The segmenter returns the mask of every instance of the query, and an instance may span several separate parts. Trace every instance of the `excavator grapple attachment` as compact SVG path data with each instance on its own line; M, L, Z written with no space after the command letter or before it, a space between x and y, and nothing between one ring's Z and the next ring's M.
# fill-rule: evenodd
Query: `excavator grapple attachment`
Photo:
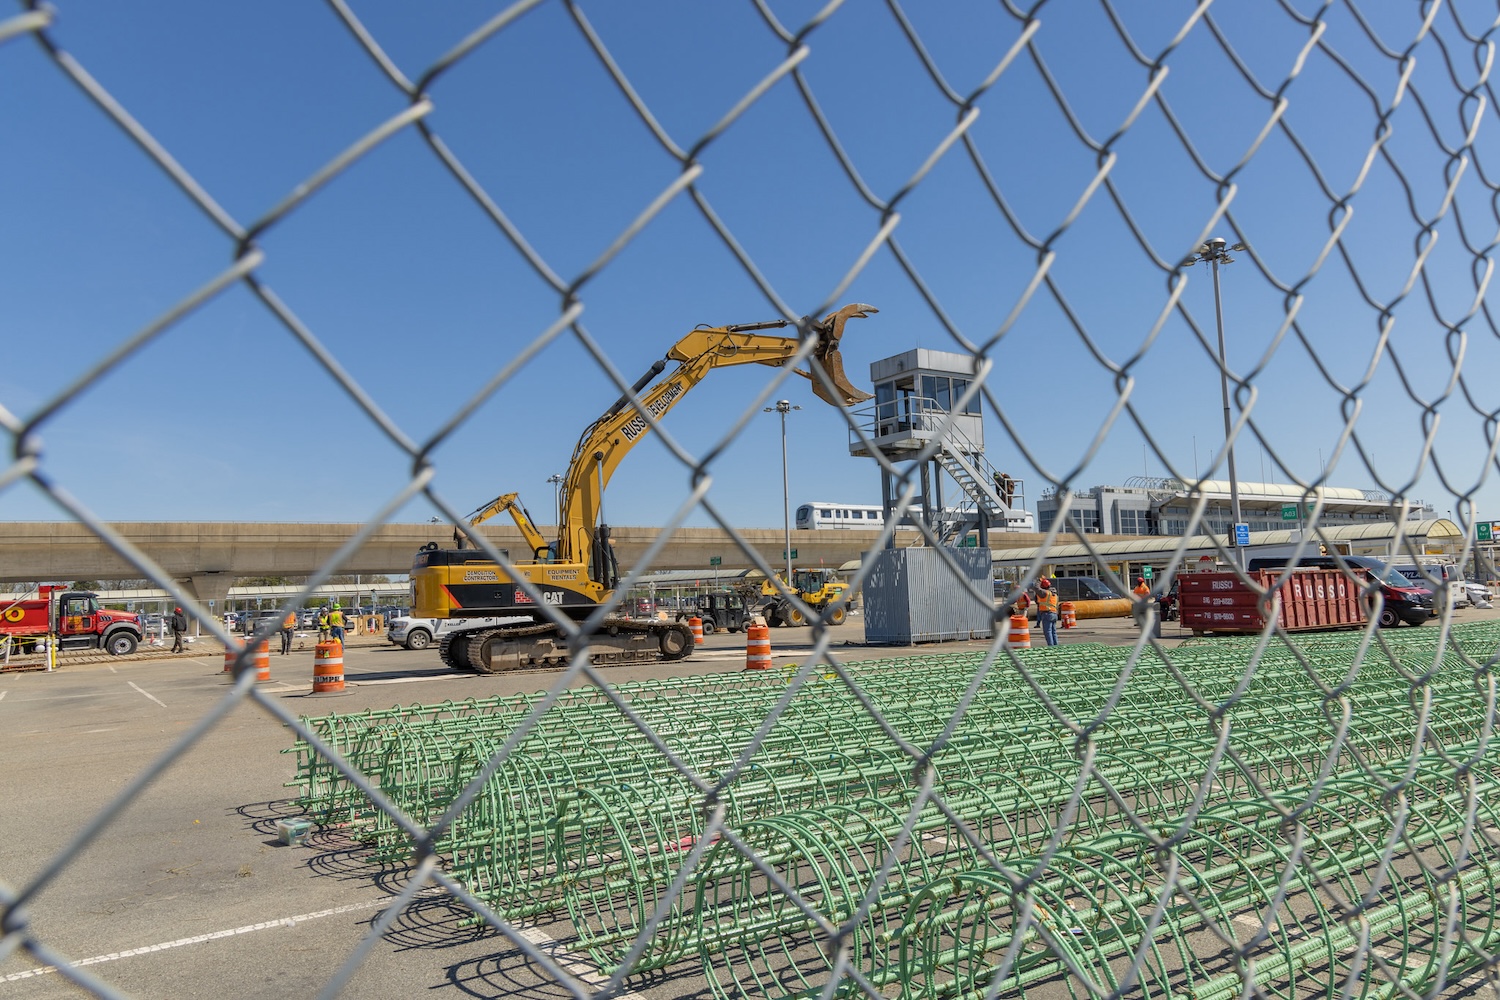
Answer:
M793 369L811 380L813 393L831 405L846 407L873 398L872 394L857 389L849 380L844 370L839 345L845 323L852 318L861 318L879 311L875 307L861 303L851 303L828 315L821 322L819 343L814 352L814 357L837 391L837 397L830 397L828 389L815 374Z

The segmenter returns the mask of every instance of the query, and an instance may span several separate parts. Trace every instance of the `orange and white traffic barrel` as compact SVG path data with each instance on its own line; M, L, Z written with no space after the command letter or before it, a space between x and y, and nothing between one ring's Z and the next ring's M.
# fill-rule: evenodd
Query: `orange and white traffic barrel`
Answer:
M1076 610L1073 602L1063 602L1060 606L1060 619L1063 628L1067 629L1076 627L1077 623Z
M226 645L224 655L224 664L222 673L227 674L232 674L234 670L234 666L239 654L243 648L242 644L236 641L231 641L231 643Z
M770 631L769 626L751 624L746 626L747 641L745 670L762 670L771 668L771 654Z
M345 691L345 686L342 644L336 641L328 641L316 643L313 670L313 693L338 693Z
M1031 643L1029 623L1026 615L1013 615L1010 619L1010 623L1008 635L1008 644L1011 649L1031 649Z
M702 645L704 641L703 630L703 623L702 618L697 616L689 618L689 623L693 639L694 645Z
M268 640L263 640L256 649L254 659L257 672L257 682L271 682L269 644Z

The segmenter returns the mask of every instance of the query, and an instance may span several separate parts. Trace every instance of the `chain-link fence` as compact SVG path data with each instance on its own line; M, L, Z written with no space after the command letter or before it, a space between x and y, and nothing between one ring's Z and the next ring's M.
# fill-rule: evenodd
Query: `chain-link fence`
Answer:
M36 404L0 410L12 451L0 485L12 498L32 485L185 605L191 596L78 497L100 492L50 460L42 435L198 311L237 291L301 345L342 415L355 414L398 480L358 534L308 582L305 597L375 530L423 495L453 525L467 522L454 440L493 471L506 448L565 453L576 429L620 395L663 445L650 491L671 493L660 538L705 511L767 576L776 571L744 538L751 522L715 491L753 419L806 369L824 398L845 396L817 318L865 301L907 328L883 341L972 357L971 379L945 392L926 450L898 456L879 446L879 422L835 409L888 478L890 507L932 502L927 470L961 413L985 413L989 454L1039 498L1040 543L1016 560L1006 604L1056 568L1063 544L1125 594L1131 563L1154 563L1150 590L1166 597L1205 561L1233 571L1243 464L1259 459L1258 498L1278 483L1297 518L1279 559L1326 554L1434 554L1482 577L1493 574L1472 538L1494 460L1496 328L1486 300L1497 233L1492 6L1455 3L1054 3L912 10L896 4L623 5L531 2L404 11L336 1L272 35L287 61L325 58L368 117L339 122L327 156L284 196L223 198L178 150L207 119L162 120L155 100L69 45L101 11L30 3L0 22L0 60L23 86L0 109L14 142L45 143L50 125L28 111L37 94L80 93L161 177L155 210L198 209L228 263L125 336L61 360L66 385ZM1451 603L1426 627L1295 633L1274 615L1250 635L1165 643L1147 626L1130 645L1018 650L1002 627L988 651L868 660L836 644L835 609L812 608L814 651L795 670L620 685L582 652L619 600L580 623L548 609L569 653L545 696L301 721L242 664L231 694L60 847L34 880L2 888L7 967L47 965L88 992L113 995L108 976L75 964L29 926L29 908L147 788L235 709L254 705L296 734L301 805L322 822L353 824L370 863L410 867L409 877L324 987L335 994L417 905L446 896L571 995L705 991L724 996L1454 996L1492 980L1497 940L1493 621L1456 622ZM506 275L500 331L436 346L474 381L443 376L439 417L403 420L390 385L374 388L318 288L277 272L277 249L300 261L296 227L340 195L350 217L383 218L382 194L359 179L388 145L402 149L405 186L432 192L439 237L483 241L506 260L448 278L459 287ZM586 308L638 282L680 326L786 319L797 345L706 433L642 403L637 328L585 323ZM1131 475L1142 458L1140 529L1161 557L1108 547L1100 536L1126 534L1095 484ZM553 385L551 413L521 412L496 440L495 402L538 377ZM616 168L596 154L628 134L618 166L637 186L590 185ZM539 79L482 76L523 49ZM558 148L527 144L528 124L560 118ZM554 59L578 80L561 100L538 69ZM237 38L182 35L168 44L235 53ZM446 34L438 54L415 62L407 35ZM626 569L618 596L652 572L660 547ZM513 579L519 562L475 533L472 541ZM528 922L545 913L569 933L537 936ZM523 138L481 142L488 127Z

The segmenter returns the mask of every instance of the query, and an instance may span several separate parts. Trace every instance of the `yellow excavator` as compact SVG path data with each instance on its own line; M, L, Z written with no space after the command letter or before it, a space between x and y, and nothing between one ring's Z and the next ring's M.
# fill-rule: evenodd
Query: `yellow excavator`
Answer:
M441 640L440 655L449 667L483 673L561 665L571 658L566 636L538 606L546 604L565 617L582 621L610 598L620 578L608 527L601 518L603 493L620 462L651 430L651 421L660 419L714 369L746 364L786 367L802 347L803 340L757 332L791 325L786 319L752 324L694 328L581 434L559 489L558 538L549 541L541 533L515 493L503 494L468 517L470 529L503 512L511 515L529 550L525 558L512 561L528 588L480 550L464 546L465 534L455 531L455 549L442 549L433 541L418 552L411 571L413 616L443 619L513 617L515 624L480 623L452 630ZM619 615L609 616L588 640L591 661L602 665L684 659L692 650L692 635L686 624ZM838 347L847 321L878 312L873 306L848 304L813 325L818 339L811 354L836 391L831 393L814 371L792 370L810 379L813 393L833 406L847 407L871 398L847 381ZM656 381L671 361L678 365L666 378Z

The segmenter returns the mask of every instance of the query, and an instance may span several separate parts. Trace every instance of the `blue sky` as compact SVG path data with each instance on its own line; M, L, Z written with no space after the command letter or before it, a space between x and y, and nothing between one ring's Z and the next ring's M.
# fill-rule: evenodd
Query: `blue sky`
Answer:
M865 386L871 361L912 349L982 344L996 365L986 402L989 460L1025 481L1029 501L1060 481L1080 488L1139 475L1213 475L1223 438L1210 271L1190 268L1181 310L1166 314L1170 267L1208 233L1251 244L1222 275L1231 369L1254 374L1253 428L1236 447L1241 480L1315 478L1327 463L1329 485L1386 489L1456 512L1456 496L1474 495L1485 520L1500 514L1486 429L1496 406L1496 334L1477 302L1475 267L1496 241L1494 107L1485 106L1465 161L1465 90L1484 83L1458 25L1482 34L1482 4L1445 6L1426 35L1411 5L1379 5L1362 26L1343 5L1227 0L1196 21L1190 3L1123 4L1114 24L1099 3L1041 4L1031 42L978 97L967 136L1014 219L998 207L967 148L955 142L899 201L893 238L859 266L883 219L836 160L789 75L699 151L696 189L791 312L858 300L881 309L846 332L845 369ZM169 327L41 424L43 473L105 520L359 521L376 512L409 481L411 463L250 289L237 283ZM409 439L422 443L560 315L561 299L406 125L263 232L256 275ZM94 105L29 34L0 43L1 343L0 406L26 420L119 345L229 268L235 243ZM353 144L410 106L327 4L60 1L46 37L98 81L241 227L254 223ZM675 181L683 169L620 93L565 4L545 1L528 10L433 80L424 119L557 276L571 284ZM962 112L927 71L889 5L851 1L805 32L800 73L876 203L892 200L950 137ZM682 191L579 291L583 326L629 381L695 325L770 321L779 311ZM672 143L688 150L785 59L788 48L749 2L580 3L579 8ZM569 331L537 354L434 451L434 488L461 512L518 489L541 521L578 434L619 392ZM666 416L665 428L693 455L712 450L742 413L755 415L711 467L713 503L738 525L781 523L780 430L758 399L776 373L752 365L715 374ZM910 4L903 14L954 95L978 92L1026 27L1001 4ZM848 455L845 419L794 380L771 392L804 407L788 419L791 498L878 502L876 465ZM459 0L422 6L352 1L349 8L409 80L508 5ZM687 493L692 473L649 437L618 471L605 505L615 524L661 524ZM0 493L0 518L52 520L65 512L24 480ZM1149 60L1168 50L1161 106L1142 99L1152 75L1121 37ZM822 5L770 2L782 24L799 33ZM1127 364L1134 419L1112 414ZM434 509L417 499L397 519L427 521ZM1352 399L1360 451L1341 441ZM1047 245L1049 282L1028 295ZM1268 127L1280 92L1286 129ZM1207 172L1234 176L1232 199ZM1307 49L1321 10L1323 49ZM1404 91L1398 53L1413 47ZM1426 449L1424 410L1440 420ZM1105 161L1112 188L1091 189Z

